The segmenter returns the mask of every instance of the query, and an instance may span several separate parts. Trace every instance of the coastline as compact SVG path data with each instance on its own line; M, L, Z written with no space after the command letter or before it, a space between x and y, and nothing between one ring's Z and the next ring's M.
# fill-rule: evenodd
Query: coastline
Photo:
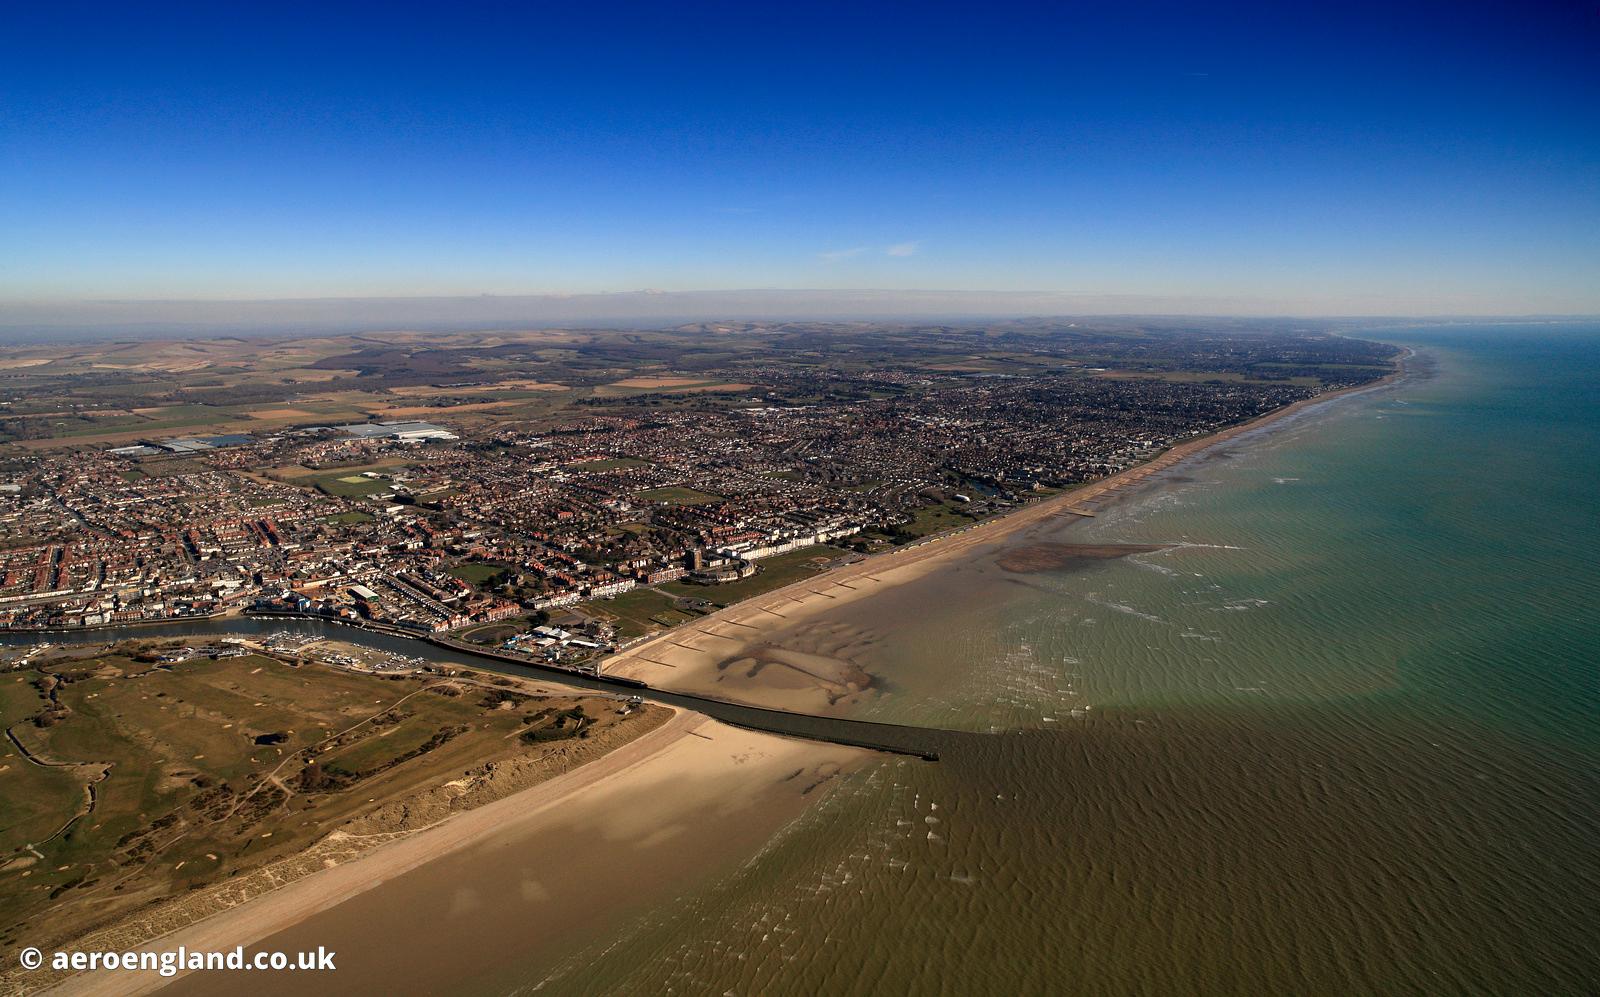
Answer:
M719 741L741 767L740 752L780 752L787 761L805 760L814 767L855 765L867 752L805 743L726 726L686 710L674 710L674 716L660 727L574 769L509 796L384 843L344 863L306 875L238 906L139 945L142 949L226 949L303 931L307 922L417 870L480 844L485 837L546 830L565 821L572 808L600 814L608 792L645 792L676 783L686 772L711 770L711 761L702 753L689 759L682 750L697 739ZM1210 449L1335 399L1384 387L1405 376L1405 354L1396 372L1370 383L1306 399L1212 434L1180 443L1140 465L977 524L856 562L757 596L633 645L601 664L602 674L667 690L706 694L703 690L678 684L687 676L712 670L732 639L744 641L886 588L916 580L947 562L1053 518L1090 515L1152 477ZM146 993L177 982L151 973L102 974L72 976L57 988L62 993ZM716 800L714 793L678 794L659 815L663 825L703 817ZM822 713L812 690L784 703L715 696L736 703ZM209 973L187 981L207 991L244 992L240 982ZM604 860L634 866L641 857L608 853ZM838 676L837 685L849 686L849 676ZM737 776L748 779L753 771L747 766Z
M867 557L737 603L629 646L599 664L600 673L609 678L641 682L652 688L707 697L745 705L824 715L837 712L836 704L863 692L872 679L841 659L778 650L751 669L751 676L765 669L764 681L739 685L735 696L720 684L721 671L736 659L729 652L758 646L763 634L776 626L793 627L814 616L926 576L945 564L1057 517L1088 517L1149 479L1211 449L1327 403L1390 386L1405 376L1412 351L1406 348L1395 359L1397 370L1373 382L1317 395L1210 434L1176 444L1146 462L970 526ZM776 680L769 679L774 663L786 672Z
M304 843L300 849L257 866L249 866L192 891L171 894L121 912L109 921L71 934L39 939L62 951L125 951L146 947L158 939L188 929L211 917L228 915L281 888L365 856L384 845L421 836L455 818L583 772L590 765L650 737L673 720L679 711L652 704L630 725L613 725L592 738L548 746L544 750L493 758L462 771L436 773L437 782L427 782L402 794L387 796L379 806L354 815ZM32 992L67 979L71 974L41 970L21 976L13 965L0 967L0 993ZM532 696L572 696L569 690L548 690L524 681L519 688ZM496 690L503 687L465 678L455 680Z
M758 847L799 809L774 804L775 792L805 804L796 775L810 772L803 788L813 788L866 761L869 751L816 744L731 727L687 710L673 709L673 715L659 726L594 759L520 791L399 836L372 835L385 840L347 860L308 873L239 904L170 931L136 942L118 941L115 928L70 943L78 950L223 951L256 945L324 915L359 932L367 917L341 917L336 908L356 899L385 908L387 901L362 899L448 857L461 858L524 835L545 834L562 842L560 865L573 870L587 865L586 849L618 878L613 888L583 899L606 910L637 898L620 894L649 873L649 852L615 851L608 841L582 833L578 825L626 820L646 842L683 839L681 832L697 821L728 820L729 799L744 796L741 816L759 827L751 842ZM75 995L143 994L175 984L190 974L165 979L153 971L77 974L58 981L51 992ZM248 977L212 973L188 981L202 989L247 992ZM547 909L543 913L545 937L558 937L571 910ZM338 937L339 931L316 927L309 949ZM336 991L338 973L323 975L322 984ZM626 817L618 814L618 797L627 798ZM703 835L721 826L721 822L696 829ZM449 879L454 872L438 869L437 876ZM340 831L323 840L338 844ZM668 886L682 885L676 874Z
M1408 347L1395 357L1396 371L1371 382L1316 395L1209 434L1179 443L1143 463L956 530L930 536L904 546L875 554L734 604L687 623L635 642L599 662L597 673L607 679L675 691L671 685L658 686L642 676L650 671L634 658L636 653L660 644L670 636L717 620L731 621L758 602L796 600L795 595L824 580L834 582L898 570L917 564L929 565L975 545L1002 539L1055 515L1093 516L1088 503L1106 504L1128 488L1206 450L1323 404L1392 385L1408 374L1407 362L1416 354ZM554 673L583 674L575 670L545 665L536 661L497 654L453 640L449 634L414 632L364 621L336 620L293 613L251 613L237 606L209 614L130 621L66 628L32 627L0 627L0 634L91 634L97 631L210 622L226 619L275 616L331 622L511 662Z

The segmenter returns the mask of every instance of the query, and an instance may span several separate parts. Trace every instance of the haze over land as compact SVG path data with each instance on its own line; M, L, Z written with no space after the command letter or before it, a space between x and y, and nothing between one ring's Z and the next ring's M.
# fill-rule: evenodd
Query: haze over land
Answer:
M1297 317L1322 320L1333 313L1346 317L1345 326L1368 324L1360 318L1397 314L1402 304L1443 318L1462 302L1446 298L1429 303L1392 300L1308 302L1219 298L1085 295L1027 292L791 289L730 291L644 291L603 294L253 300L13 302L0 304L0 343L140 337L248 335L302 335L406 329L439 331L540 326L639 328L694 322L739 324L748 321L967 321L1037 316L1126 317L1164 326L1176 321L1151 316L1276 318ZM1531 318L1566 318L1557 312L1545 312Z

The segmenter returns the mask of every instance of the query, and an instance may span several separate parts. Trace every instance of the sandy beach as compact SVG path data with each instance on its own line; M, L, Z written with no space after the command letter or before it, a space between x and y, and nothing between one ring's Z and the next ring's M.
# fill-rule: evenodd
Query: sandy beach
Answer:
M348 993L357 979L363 991L415 989L432 965L448 965L450 976L434 982L443 988L459 982L463 948L512 944L529 953L569 952L627 916L746 859L817 796L831 779L872 757L860 750L798 741L731 728L691 712L679 711L667 723L582 767L321 872L140 947L146 950L227 950L239 944L277 950L342 949L338 973L295 977L296 992ZM76 995L137 994L172 985L179 992L259 992L249 973L202 973L165 980L153 972L98 972L71 977L53 992ZM428 923L427 936L402 944L371 946L370 934L386 916L399 919L389 930L412 935L420 922ZM445 946L457 955L434 959L429 946ZM484 963L506 967L486 949Z
M141 947L156 950L226 950L236 946L292 952L325 946L348 954L338 973L296 977L296 992L349 993L349 981L360 979L362 992L456 988L463 966L491 966L508 981L535 977L593 940L614 935L633 918L748 860L838 776L871 760L870 752L733 729L692 712L678 711L665 724L586 765L302 879ZM918 581L950 563L975 557L1035 528L1092 515L1149 479L1196 455L1343 394L1368 390L1393 379L1316 397L1215 434L1181 443L1144 464L961 530L866 559L748 600L642 642L607 661L604 670L661 687L814 714L845 713L873 691L874 678L853 660L861 628L851 626L846 606ZM82 973L56 989L70 994L136 994L170 986L176 992L254 993L249 974L198 973L169 980L150 973ZM1025 573L1055 559L1121 557L1123 550L1045 544L1005 570ZM408 938L403 951L369 944L374 932ZM424 937L415 935L419 916L429 925Z
M871 692L875 678L852 659L851 646L862 636L847 626L832 625L812 631L802 647L769 639L774 629L793 634L824 613L835 615L850 604L924 578L945 565L968 558L1052 520L1089 517L1148 480L1205 451L1341 396L1373 389L1393 381L1403 370L1372 384L1321 394L1218 432L1177 444L1146 463L1023 507L993 519L866 558L735 604L630 647L602 664L604 673L639 680L655 687L716 697L758 706L819 714L846 713ZM1104 551L1085 552L1086 556L1106 556Z

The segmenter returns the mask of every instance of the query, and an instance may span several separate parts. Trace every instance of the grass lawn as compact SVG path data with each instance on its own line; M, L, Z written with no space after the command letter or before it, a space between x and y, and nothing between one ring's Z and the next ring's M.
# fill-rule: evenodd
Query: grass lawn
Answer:
M476 644L488 646L499 645L509 638L531 628L532 622L526 619L485 624L465 630L460 634L460 638Z
M44 767L30 763L9 739L0 739L0 823L0 848L6 856L29 843L42 841L62 826L85 801L83 780L67 769ZM37 745L31 726L22 722L42 709L46 702L30 683L37 673L22 672L0 676L0 723L7 727L18 724L17 734L26 744Z
M648 466L651 462L635 458L622 457L590 461L584 461L576 462L565 465L568 470L601 472Z
M773 590L814 575L819 571L821 564L840 556L846 552L828 545L818 545L763 559L757 562L758 570L752 577L724 584L706 586L677 582L660 586L663 590L687 597L708 600L720 606L726 606Z
M336 525L361 523L373 521L375 517L369 513L357 510L353 510L324 517L325 522Z
M938 504L921 507L915 513L912 521L901 528L916 539L948 530L970 525L978 521L977 518L966 513L967 504L954 502L946 502Z
M623 594L609 600L595 600L580 607L585 613L605 619L616 627L619 636L625 639L640 636L650 631L667 629L688 621L694 617L676 609L671 598L651 589L640 588Z
M345 498L363 498L392 488L392 482L385 479L371 479L344 471L334 471L314 475L298 483L307 484L329 495Z
M469 584L476 586L481 585L489 579L508 569L508 565L496 562L473 562L469 561L458 564L447 569L447 573Z
M304 488L315 488L327 494L348 498L361 498L393 487L393 483L386 479L371 479L362 477L362 472L375 471L390 473L410 467L416 461L404 458L395 458L368 463L316 470L296 465L289 465L270 469L267 474L276 480Z
M449 730L451 725L436 728L431 721L412 714L403 723L380 727L350 744L319 755L318 762L326 769L351 774L359 774L380 768L421 747L440 730Z
M674 505L690 505L721 501L723 497L686 487L670 486L642 491L633 497L648 502L663 502Z
M654 528L646 524L638 522L629 522L606 527L606 531L609 536L619 536L625 534L644 536L652 532Z

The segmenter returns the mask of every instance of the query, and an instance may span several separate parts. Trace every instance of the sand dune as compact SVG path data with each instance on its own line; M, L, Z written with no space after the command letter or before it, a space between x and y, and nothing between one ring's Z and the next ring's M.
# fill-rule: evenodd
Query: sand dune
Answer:
M497 933L512 931L523 947L533 939L556 955L591 940L590 933L612 923L615 914L659 899L732 861L739 862L803 809L819 786L872 757L857 749L793 740L727 727L698 714L680 710L669 722L593 762L515 795L450 818L437 825L140 947L144 950L228 950L237 945L292 951L325 945L341 953L337 973L294 977L295 992L340 992L340 981L358 980L375 993L385 981L397 989L416 989L432 963L449 964L457 973L463 961L429 958L428 945L491 944ZM261 981L246 973L199 973L169 981L152 972L90 972L71 977L56 992L78 995L127 995L173 985L179 992L259 992ZM528 876L532 868L539 896L520 890L513 928L497 902L484 901L491 913L463 939L441 943L439 919L463 891L490 897L507 876ZM414 924L431 922L430 941L412 933L405 948L364 943L386 912ZM515 863L499 861L506 847L522 859ZM720 848L708 852L701 843L714 837Z

